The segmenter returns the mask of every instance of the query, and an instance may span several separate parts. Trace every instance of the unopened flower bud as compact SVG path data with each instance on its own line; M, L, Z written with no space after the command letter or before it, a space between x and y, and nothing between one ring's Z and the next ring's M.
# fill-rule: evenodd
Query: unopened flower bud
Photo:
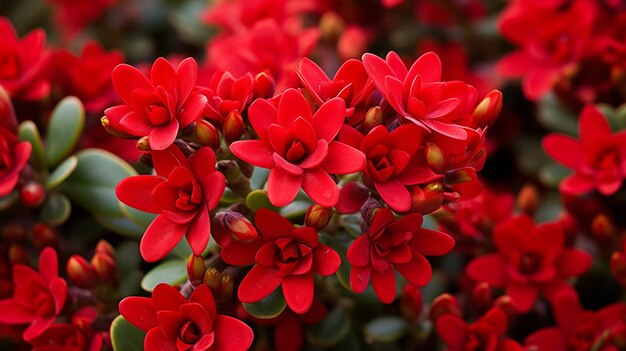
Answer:
M125 139L132 138L134 137L130 135L122 132L114 128L111 124L110 120L105 116L103 116L100 121L105 130L111 135L117 137L123 138Z
M610 269L613 276L620 286L626 287L626 255L622 252L615 252L612 256L610 262Z
M254 77L253 92L255 98L263 98L265 99L270 98L274 95L275 89L275 82L273 78L269 73L264 71L259 73Z
M136 146L138 150L145 152L150 152L151 150L151 148L149 142L149 137L147 136L143 136L145 137L140 138L137 143Z
M238 110L232 110L225 119L223 127L223 133L225 140L229 143L239 140L243 134L245 130L245 125L242 116Z
M463 169L459 169L451 173L447 174L445 179L446 184L459 184L469 182L476 179L476 173L468 168Z
M213 222L213 229L215 233L214 238L219 245L227 245L231 240L235 240L245 242L249 242L254 240L258 237L258 233L256 229L248 219L240 213L231 211L224 212L221 212L215 215Z
M20 197L21 201L25 206L30 207L38 207L44 202L46 195L45 189L41 184L34 181L28 181L20 190Z
M538 207L539 201L539 197L538 192L535 186L531 184L527 184L521 189L518 195L517 200L517 204L519 209L523 212L531 216L533 216Z
M352 58L358 58L365 52L369 43L369 36L365 30L357 26L350 26L344 30L339 39L337 45L337 52L342 60L346 60Z
M26 251L22 246L14 244L10 246L8 253L9 262L13 265L18 264L23 264L28 265L29 263L29 259L28 255Z
M22 225L18 224L6 224L2 229L2 235L5 240L9 242L18 242L24 239L26 235L26 230Z
M116 262L114 258L106 254L102 253L95 253L91 260L91 265L93 268L98 279L103 282L111 283L115 283L117 280L117 266Z
M0 126L3 126L9 130L14 131L17 126L17 120L14 111L10 96L6 90L0 86L0 116L3 116L0 119Z
M189 280L193 286L197 286L201 284L205 274L206 270L206 265L203 257L200 255L191 254L187 261L187 272Z
M210 287L214 294L219 288L221 284L221 275L219 271L214 267L208 267L208 268L205 272L202 282Z
M345 24L342 18L337 13L330 11L326 11L322 16L319 22L320 35L324 40L329 41L334 41L340 36L344 29Z
M605 213L600 213L593 218L591 225L591 231L595 238L602 242L606 242L612 239L617 235L617 231L613 222Z
M205 120L198 120L195 125L195 135L197 140L200 145L209 147L216 150L220 145L220 137L219 132L215 126L209 122Z
M410 212L418 212L424 215L434 212L442 206L444 198L444 192L442 184L439 182L433 182L423 187L415 186L411 191L412 203Z
M477 311L482 312L480 313L487 311L491 306L493 301L492 300L491 288L489 284L485 282L483 282L476 285L472 291L471 297L473 304Z
M366 132L370 131L377 126L383 124L383 114L379 106L374 106L368 110L363 118L363 127Z
M433 172L438 173L442 173L445 169L446 162L445 161L445 157L442 149L437 145L433 143L427 143L425 150L426 160L429 167Z
M325 228L329 223L332 218L333 214L333 209L331 208L323 207L317 204L312 204L307 210L305 217L305 225L314 228L319 231Z
M461 307L457 299L448 293L445 293L440 295L436 298L432 302L429 314L429 318L434 322L440 317L445 314L452 314L461 317Z
M220 292L217 298L220 303L222 303L230 301L233 295L234 291L234 282L230 274L223 272L221 276L221 287Z
M494 306L500 308L507 316L509 321L511 321L515 316L517 312L515 311L517 311L511 299L508 295L504 295L497 298L494 304Z
M97 244L95 249L95 253L100 253L105 254L115 259L116 255L116 254L115 250L111 244L107 241L103 239L101 239Z
M493 90L485 96L485 97L476 107L472 113L471 120L472 127L477 128L485 127L492 124L496 119L500 113L502 108L503 101L502 94L499 90Z
M38 223L33 226L32 233L32 240L35 245L38 249L42 249L48 246L56 247L59 241L58 236L54 228L42 223Z
M400 303L401 311L405 319L410 323L416 323L420 316L422 312L423 306L423 301L422 294L418 287L412 284L406 283L403 288L400 299Z
M79 255L72 255L68 260L66 264L66 271L69 279L77 286L84 289L92 289L96 284L97 280L95 272L93 268L90 264L86 259Z

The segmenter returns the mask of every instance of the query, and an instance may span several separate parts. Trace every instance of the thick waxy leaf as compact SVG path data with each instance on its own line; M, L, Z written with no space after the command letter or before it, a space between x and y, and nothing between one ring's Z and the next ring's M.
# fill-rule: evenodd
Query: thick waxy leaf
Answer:
M128 219L137 225L145 230L157 216L156 214L149 213L137 210L124 204L120 202L120 209L122 214Z
M110 331L114 351L144 351L144 344L145 332L132 325L120 315L113 320Z
M325 319L308 329L307 336L310 342L316 346L329 347L335 345L345 337L350 331L352 323L350 316L346 311L339 307L329 312Z
M59 225L65 222L69 217L71 213L71 204L69 200L66 196L61 193L53 192L47 198L42 207L41 218L45 223L50 225L55 226Z
M46 136L46 147L47 165L54 166L61 162L72 150L78 141L82 133L84 127L85 119L84 107L78 98L74 97L66 97L56 106L51 115Z
M78 163L78 158L75 156L71 156L61 163L49 176L46 182L46 188L51 189L59 185L69 177L76 168Z
M32 121L25 121L19 125L18 130L18 135L20 140L27 141L32 144L31 161L34 166L39 169L43 169L46 163L46 158L44 150L43 142L36 126Z
M259 168L261 167L255 167L253 171L252 176L250 179L250 182L253 189L262 189L266 183L268 179L269 173L269 169Z
M279 288L262 300L258 302L254 303L243 303L244 309L253 316L257 318L263 319L267 319L274 318L281 314L286 308L286 303L283 296L282 290L283 289Z
M170 260L172 261L167 261L160 264L148 272L141 281L141 287L150 293L159 283L166 283L174 286L184 282L187 278L186 262L182 260Z
M117 215L113 216L96 214L95 218L100 225L106 229L119 234L132 238L140 238L143 234L145 230L145 227L139 225L131 220L127 218L123 215Z
M400 338L406 334L408 330L408 324L403 318L395 316L384 316L373 320L366 324L364 331L367 341L371 343L376 342L391 342Z
M247 207L254 211L264 208L277 212L279 212L279 208L271 204L267 195L267 193L263 190L255 190L250 192L246 198L245 203Z
M555 132L559 132L575 136L577 135L577 124L574 122L578 119L576 114L566 109L558 100L554 94L550 93L545 96L539 103L537 117L540 123L546 128Z

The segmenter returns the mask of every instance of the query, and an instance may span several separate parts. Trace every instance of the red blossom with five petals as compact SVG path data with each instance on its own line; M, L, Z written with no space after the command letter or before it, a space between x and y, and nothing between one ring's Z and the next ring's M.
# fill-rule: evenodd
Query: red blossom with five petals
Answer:
M255 223L261 235L263 242L259 247L255 242L245 246L239 246L236 254L241 255L239 263L256 264L244 278L238 290L238 299L244 303L255 303L265 298L281 286L286 303L295 313L302 314L308 311L312 304L314 295L314 272L324 277L333 274L339 269L341 261L339 254L328 246L319 242L317 231L310 227L296 227L290 222L273 211L262 209L256 213ZM249 260L254 256L254 261Z
M498 252L474 258L466 267L467 274L477 282L486 282L497 288L506 288L506 294L510 297L515 308L521 312L526 312L532 307L540 294L545 296L552 301L560 291L571 288L567 283L566 278L578 276L586 272L591 267L591 255L585 251L578 249L565 247L565 234L561 225L556 222L544 223L536 226L531 218L526 215L522 215L501 223L494 228L493 237Z
M258 99L248 108L248 118L259 139L239 141L232 143L229 149L239 158L255 166L270 169L267 188L269 200L276 206L285 206L294 199L300 188L314 201L323 207L332 207L338 202L339 190L330 174L348 174L362 170L365 159L364 155L354 148L334 140L343 124L346 113L345 102L339 98L334 98L322 104L314 114L304 96L298 90L288 89L279 98L277 107L268 100Z
M17 264L13 266L14 296L10 299L0 300L0 323L9 324L29 324L23 335L24 340L30 341L41 335L52 325L64 306L67 293L67 284L58 274L58 260L56 252L51 248L47 247L41 253L39 259L39 272L25 265Z
M0 197L4 197L13 191L18 182L20 173L28 163L31 153L32 147L30 143L25 141L19 141L16 135L4 127L0 126ZM2 115L0 118L5 118Z
M253 340L253 333L249 326L237 319L224 315L217 314L217 310L214 298L208 285L203 284L197 287L188 299L183 296L174 288L166 284L159 284L153 291L151 298L129 296L120 302L119 309L122 316L135 326L147 332L144 342L145 351L180 351L185 350L204 351L208 350L221 351L243 351L249 348Z
M161 57L155 61L152 66L149 78L135 68L126 64L118 65L113 71L111 77L116 91L125 104L108 108L105 112L110 127L117 131L139 137L148 136L151 150L164 150L173 143L180 129L184 128L200 118L207 102L207 98L195 90L197 74L197 62L192 58L188 58L182 61L176 68L167 60Z
M606 196L614 194L619 190L626 175L626 132L612 133L609 123L602 113L592 105L588 105L581 113L579 124L579 140L560 134L550 134L543 139L543 147L547 154L563 165L575 171L575 173L564 179L560 184L561 192L572 195L579 195L597 189L601 194Z
M385 208L377 209L367 232L358 237L347 250L347 257L352 267L350 274L350 285L353 291L357 293L363 292L371 280L375 293L383 303L390 303L396 298L396 284L395 271L399 273L412 284L419 286L425 286L432 278L432 268L424 255L433 256L439 256L447 254L454 247L454 240L446 234L422 228L423 216L418 213L411 213L397 220L391 211Z
M206 247L210 236L210 211L216 207L225 189L225 177L215 170L215 155L209 147L203 147L188 159L183 154L176 146L172 145L165 150L152 152L152 158L157 175L142 175L126 178L119 183L116 189L116 196L124 203L141 211L159 214L146 230L140 244L141 255L146 261L153 262L159 260L172 250L184 235L195 255L200 255Z
M72 314L71 323L58 323L51 326L42 334L29 342L33 348L31 351L97 351L101 350L103 342L102 336L92 330L91 325L96 319L97 315L94 307L85 307Z
M228 71L220 71L214 73L209 83L206 87L200 87L199 92L207 97L207 103L203 113L204 117L221 127L231 111L237 111L241 114L253 98L253 93L254 77L249 73L245 74L240 77L236 78Z

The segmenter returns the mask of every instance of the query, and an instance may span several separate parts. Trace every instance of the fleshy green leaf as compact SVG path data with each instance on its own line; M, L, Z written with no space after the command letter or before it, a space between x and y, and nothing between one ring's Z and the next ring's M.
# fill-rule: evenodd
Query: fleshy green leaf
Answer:
M283 296L282 289L279 287L271 294L262 300L256 303L248 304L250 303L243 303L244 309L253 316L257 318L263 319L267 319L274 318L281 314L286 308L286 303Z
M114 216L95 214L94 216L97 221L100 225L106 229L119 234L132 238L140 238L145 231L145 227L141 226L122 215Z
M255 167L253 171L252 175L250 179L250 182L253 189L263 189L263 188L266 183L268 179L269 173L269 169L259 168L261 167Z
M170 260L172 261L167 261L160 264L148 272L141 281L141 287L150 293L159 283L166 283L170 285L177 285L184 282L187 278L186 262L182 260Z
M72 150L80 138L85 123L84 108L79 99L75 97L65 97L54 109L51 115L46 136L46 149L47 163L50 167L56 165L64 159Z
M307 336L310 342L315 345L325 347L333 346L343 339L349 332L351 328L352 322L350 317L345 310L337 306L335 309L328 313L324 320L308 329Z
M271 204L268 197L266 192L262 190L255 190L250 192L246 198L245 203L247 207L256 212L258 209L265 208L279 213L279 208Z
M378 342L391 342L397 340L406 334L408 330L408 324L403 318L396 316L384 316L375 319L366 324L364 331L366 339L369 343Z
M546 128L551 131L560 132L575 136L577 135L577 122L578 116L574 113L563 106L554 94L550 93L539 101L537 117L539 122Z
M114 351L144 351L144 344L145 332L131 324L120 315L113 320L110 330L111 342L112 342Z
M120 202L120 209L122 214L128 219L136 224L140 227L145 231L145 230L157 216L156 214L148 213L141 211L135 209L124 204Z
M59 225L65 222L69 217L71 213L71 204L69 200L66 196L61 193L56 192L52 192L47 198L42 207L41 218L45 223L50 225L55 226Z
M32 144L32 150L30 159L32 164L39 169L43 169L46 163L46 158L44 150L43 142L36 126L33 121L25 121L19 125L18 130L18 135L20 140L27 141Z
M71 156L61 163L49 176L46 182L46 188L51 189L59 185L70 176L75 169L78 163L78 158L75 156Z

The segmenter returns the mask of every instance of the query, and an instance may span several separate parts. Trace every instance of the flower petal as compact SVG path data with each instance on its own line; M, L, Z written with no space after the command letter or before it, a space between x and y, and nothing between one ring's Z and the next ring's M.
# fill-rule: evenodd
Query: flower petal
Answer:
M408 211L411 207L412 198L409 192L405 186L397 179L391 179L383 183L374 182L374 186L383 200L395 211L402 212Z
M392 266L389 266L386 270L382 271L372 271L371 279L374 290L380 301L386 304L393 302L396 296L396 282L394 270Z
M330 143L338 134L345 120L346 114L346 110L345 101L340 98L333 98L321 105L312 118L312 123L316 132L318 139L323 139Z
M163 215L158 215L146 230L140 242L140 252L143 259L149 262L155 262L166 256L176 245L180 241L187 229L187 225L182 225L172 222Z
M338 270L341 263L341 259L338 253L327 245L321 244L315 248L313 253L314 255L313 268L314 272L322 276L327 276L333 274Z
M252 329L247 325L241 321L231 317L223 315L218 315L214 322L213 330L215 334L215 341L213 345L213 350L226 351L239 351L248 350L252 344L254 335Z
M305 171L302 180L302 187L305 193L314 201L318 204L324 207L333 207L338 202L339 196L339 190L335 182L325 171L320 168L315 169L310 169Z
M234 142L230 145L230 149L233 154L242 160L255 166L268 169L274 167L275 162L272 157L273 150L260 140L243 140Z
M314 280L313 273L310 272L302 275L289 275L283 279L282 288L283 294L286 302L293 312L300 314L307 312L312 305L314 292Z
M497 254L490 254L475 258L467 265L466 270L467 274L474 280L478 282L486 282L498 288L501 288L505 286L507 277L505 263L501 256Z
M303 182L303 175L296 175L290 174L278 167L274 167L270 171L268 179L267 188L268 197L271 203L275 206L284 206L289 204L296 196Z
M254 303L262 300L276 290L283 280L282 278L278 276L276 270L258 264L253 267L243 279L238 290L238 297L241 302L246 303Z
M140 175L123 179L118 184L115 191L118 199L123 203L129 206L144 212L155 213L159 213L161 210L160 206L153 200L152 195L154 188L165 180L165 178L159 176L145 175Z
M348 145L336 141L332 141L328 146L328 155L321 165L321 167L329 174L348 174L361 171L365 165L365 155L360 151Z

